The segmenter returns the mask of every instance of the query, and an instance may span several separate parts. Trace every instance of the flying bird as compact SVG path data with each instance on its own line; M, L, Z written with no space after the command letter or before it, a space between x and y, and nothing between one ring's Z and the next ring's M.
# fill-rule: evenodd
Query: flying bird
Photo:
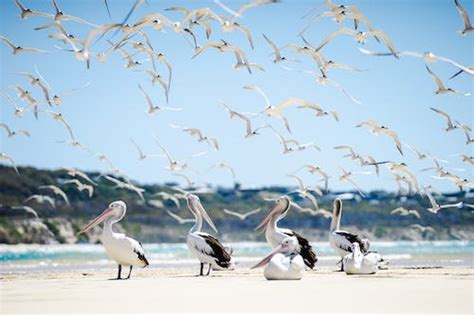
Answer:
M187 133L192 136L197 137L198 142L206 142L207 144L212 146L216 151L219 150L219 143L217 139L213 137L205 136L203 134L201 130L197 128L179 127L180 128L181 128L183 132Z
M155 136L154 138L155 142L162 151L168 161L169 164L168 169L173 172L175 171L184 169L189 167L190 166L186 163L184 163L178 162L179 161L173 159L167 150L160 144L156 138Z
M419 213L417 210L407 209L406 209L402 207L398 207L390 212L392 214L397 214L401 216L409 216L411 215L419 219L421 218Z
M63 124L66 128L67 129L72 140L75 140L75 138L72 130L69 123L66 120L64 116L60 113L49 110L46 110L47 113L57 121Z
M464 93L460 92L448 87L448 88L444 85L440 78L426 65L425 66L428 72L437 86L438 88L435 92L436 95L444 94L448 94L448 93L452 94L456 94L465 96L469 96L471 94L469 93Z
M224 212L230 215L237 217L241 220L245 220L248 217L261 211L261 208L257 208L257 209L252 210L248 212L242 214L242 213L235 212L227 209L223 209Z
M59 196L65 201L67 205L70 205L69 200L65 192L60 188L54 185L43 185L38 187L39 189L48 190L55 194L55 195Z
M327 191L328 191L328 184L330 176L318 166L317 166L310 164L305 164L303 167L307 168L310 173L313 174L317 173L318 174L323 178L325 183L324 190Z
M108 175L103 175L103 177L116 185L116 187L123 189L129 190L137 194L139 198L143 201L145 201L144 195L142 194L146 191L144 189L127 182L124 182L117 179Z
M0 35L0 41L2 41L9 46L12 50L13 55L17 55L18 53L25 52L33 52L44 53L48 51L36 48L23 47L15 44L5 37Z
M97 185L88 175L83 172L77 170L73 168L64 168L64 170L66 170L68 175L72 177L79 177L85 180L91 184L93 185Z
M15 2L16 6L20 9L21 13L21 15L20 15L22 19L26 19L31 16L37 16L42 17L51 18L54 16L52 15L47 13L36 11L31 10L31 9L25 7L19 0L15 0Z
M267 125L263 125L255 129L252 128L252 123L249 117L248 117L242 113L233 110L227 105L224 102L220 101L221 105L227 110L231 119L235 117L240 119L245 123L246 131L245 138L249 138L255 136L259 134L258 132L260 129L270 127Z
M60 23L60 21L72 21L83 24L87 24L91 26L97 27L96 25L89 22L83 19L70 15L66 15L59 7L56 1L57 0L52 0L55 11L56 11L53 19L55 23Z
M405 56L418 58L422 59L426 63L434 63L440 61L450 64L455 67L459 68L461 72L465 72L471 75L474 75L474 67L468 67L464 66L453 60L442 56L437 55L429 51L423 52L424 53L409 51L403 51L401 52L397 52L398 56L403 57ZM393 54L389 53L373 52L359 46L359 51L366 55L379 56L390 56ZM454 76L456 76L460 73L458 73ZM453 75L450 79L454 77Z
M434 108L431 107L430 109L440 115L445 120L447 125L445 129L443 129L447 132L454 130L458 128L458 125L453 123L451 117L445 112L438 109Z
M465 28L461 31L460 32L461 35L464 36L474 31L474 29L471 24L471 22L468 13L460 3L459 0L455 0L455 4L460 14L463 21L464 27Z
M191 187L195 185L195 182L188 176L184 174L175 173L171 174L176 177L179 177L184 179L189 187Z
M56 206L55 200L49 196L47 195L43 195L36 194L32 195L23 200L23 203L28 203L28 202L33 200L34 202L42 204L45 203L49 203L51 207L55 208Z
M423 233L428 232L433 233L437 233L435 229L429 226L423 226L419 224L413 224L409 226L409 227L413 229L418 229L419 231Z
M171 201L175 204L177 208L180 208L180 203L178 198L174 195L169 193L163 192L159 192L153 195L154 196L158 196L162 198L163 200L167 200Z
M147 158L147 157L143 152L142 150L136 142L132 139L130 139L133 144L137 150L139 154L139 160L143 160Z
M373 120L368 120L362 122L355 126L358 128L364 126L366 126L370 128L372 133L377 134L382 134L388 136L392 139L395 144L397 149L402 156L403 156L403 152L400 140L399 139L398 134L394 131L385 126L379 124Z
M37 213L32 207L26 206L12 206L11 209L16 210L22 210L26 212L27 213L31 214L36 218L38 218L39 217Z
M394 57L398 59L398 54L396 49L391 41L386 34L380 31L372 30L367 32L357 31L352 30L347 28L342 28L330 34L316 49L317 52L322 48L338 35L345 34L353 36L356 40L358 42L363 44L368 36L373 36L379 38L381 38Z
M233 179L235 180L236 179L236 175L234 170L233 167L232 167L226 163L222 162L220 162L210 167L209 170L211 170L215 168L219 168L228 170L231 174Z
M426 196L427 196L430 203L431 207L427 208L429 212L437 214L440 210L448 208L458 208L462 207L463 203L462 201L459 202L454 204L450 204L440 205L435 199L431 193L431 192L427 187L423 187L423 191Z
M262 34L264 38L267 42L272 48L275 58L273 61L275 64L286 60L286 57L282 56L279 48L264 34Z
M7 153L0 152L0 161L8 161L10 163L17 174L17 175L21 175L20 174L17 167L15 162L13 158L6 154Z
M17 130L11 130L6 124L2 123L0 123L0 127L4 128L7 133L8 137L13 137L21 134L25 136L29 137L31 136L29 132L23 129Z
M179 108L167 107L162 107L155 105L148 93L144 90L140 84L138 84L139 89L140 91L146 99L148 106L148 108L147 113L151 115L155 114L157 112L164 110L176 111L180 111L183 109Z
M85 189L88 193L89 198L91 198L93 194L94 190L93 186L82 183L77 179L71 179L63 182L63 184L73 184L76 186L77 190L81 192Z
M347 171L342 168L341 167L342 173L339 177L339 180L348 182L353 185L362 197L365 197L365 195L362 191L362 190L351 178L352 175L357 174L350 171ZM358 173L361 174L363 173Z
M176 220L179 224L194 223L195 221L195 219L193 218L187 218L185 219L172 212L168 210L166 210L167 214Z

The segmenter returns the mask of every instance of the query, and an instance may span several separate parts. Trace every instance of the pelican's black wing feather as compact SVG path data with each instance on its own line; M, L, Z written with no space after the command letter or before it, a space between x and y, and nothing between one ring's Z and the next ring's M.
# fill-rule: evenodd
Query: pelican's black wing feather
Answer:
M292 237L296 237L300 247L300 253L299 253L302 257L304 261L305 265L306 265L310 268L313 269L318 259L317 259L316 255L312 249L312 247L307 239L297 233L293 231L290 232L292 233L288 232L283 233L285 234Z

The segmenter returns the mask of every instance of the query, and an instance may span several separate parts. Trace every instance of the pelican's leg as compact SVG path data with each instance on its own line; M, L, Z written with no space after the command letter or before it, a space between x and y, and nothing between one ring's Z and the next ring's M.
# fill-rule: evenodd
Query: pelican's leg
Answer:
M340 271L344 271L344 268L343 259L341 259L341 267Z
M209 266L208 271L206 275L209 276L210 274L211 268L211 264L209 264Z
M118 274L117 279L121 279L121 273L122 267L119 263L118 268Z
M131 264L130 268L129 273L126 279L130 279L130 278L132 271L133 266Z
M202 262L200 265L200 274L198 275L203 276L203 271L204 265Z

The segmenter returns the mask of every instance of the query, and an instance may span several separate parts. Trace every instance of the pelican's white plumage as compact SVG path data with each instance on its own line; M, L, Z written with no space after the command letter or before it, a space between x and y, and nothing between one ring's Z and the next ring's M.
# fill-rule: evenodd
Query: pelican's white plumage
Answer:
M216 269L234 269L234 262L227 248L224 247L217 238L205 232L201 232L203 220L203 218L206 220L213 230L217 232L217 229L211 219L202 205L198 196L191 194L187 194L187 201L188 207L195 217L195 223L188 233L187 240L187 245L190 251L197 257L201 264L200 273L201 277L203 273L204 264L209 264L207 275L209 275L211 268Z
M362 253L359 244L356 242L354 242L351 247L352 252L344 257L343 260L344 271L348 274L373 274L377 272L380 266L384 261L381 256L381 255L375 252L369 252L365 254Z
M267 241L273 248L278 247L287 237L295 237L298 242L296 252L301 255L305 263L309 268L313 269L317 261L317 257L313 251L309 241L294 231L286 228L281 228L277 226L278 222L286 216L291 204L290 199L286 196L282 196L275 201L275 206L268 213L256 229L265 229L265 236Z
M117 279L121 279L121 272L122 266L129 266L130 270L127 279L130 278L133 266L144 267L148 266L149 264L142 246L139 242L121 233L115 233L112 229L113 224L120 221L126 215L126 204L122 201L116 201L111 203L107 209L100 215L92 221L79 232L84 233L91 229L102 222L104 222L104 225L101 240L104 247L109 257L113 259L118 265L118 274Z
M352 253L352 244L355 242L359 244L359 247L363 253L367 252L370 246L370 242L366 239L362 239L357 235L340 229L340 222L342 211L342 201L338 198L334 201L333 210L333 215L330 228L329 237L329 242L331 246L340 256L342 258L346 257L348 254ZM344 262L343 260L341 267L341 271L343 270Z
M303 276L305 268L305 264L302 256L298 254L298 241L296 237L287 237L268 255L251 269L267 265L264 271L264 275L267 280L300 280Z

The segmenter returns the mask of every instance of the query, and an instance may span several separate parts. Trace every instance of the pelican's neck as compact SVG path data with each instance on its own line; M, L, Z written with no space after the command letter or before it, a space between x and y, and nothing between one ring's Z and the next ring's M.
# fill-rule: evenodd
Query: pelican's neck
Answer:
M105 236L112 236L114 233L112 229L112 225L117 221L114 218L110 217L104 221L104 223L102 235Z
M112 225L122 220L125 215L125 209L121 214L117 216L113 216L108 218L104 221L103 232L103 236L112 236L115 234L113 230L112 229Z
M272 217L272 218L267 224L266 230L272 232L276 232L274 231L278 230L278 226L277 225L280 220L285 216L281 215L280 216L276 216Z
M275 237L278 233L279 228L277 224L284 217L282 216L275 216L277 217L272 217L270 221L267 224L265 230L265 237L267 241L272 247L276 247L279 243L278 238Z
M190 230L189 233L200 232L202 228L202 222L203 224L202 216L199 212L195 211L197 212L193 212L195 219L195 223Z
M360 248L356 248L358 247L354 248L353 255L354 262L356 267L360 267L362 263L363 258L363 254L361 253Z
M332 231L341 229L340 228L340 222L342 211L342 207L335 207L333 210L333 214L331 222L330 229Z

